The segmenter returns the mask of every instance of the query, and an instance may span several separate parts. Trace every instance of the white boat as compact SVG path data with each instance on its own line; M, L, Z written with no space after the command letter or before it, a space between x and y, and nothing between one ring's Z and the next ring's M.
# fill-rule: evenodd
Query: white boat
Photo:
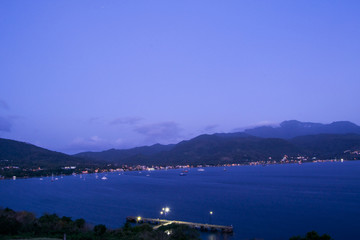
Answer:
M104 176L100 179L105 180L109 179L105 176Z
M200 167L197 171L202 172L206 170L202 168L201 169Z

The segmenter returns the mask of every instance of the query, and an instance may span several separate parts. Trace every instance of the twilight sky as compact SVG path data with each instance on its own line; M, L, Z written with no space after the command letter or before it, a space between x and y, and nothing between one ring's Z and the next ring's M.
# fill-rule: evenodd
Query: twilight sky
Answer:
M157 143L174 143L203 133L228 132L263 124L274 124L290 119L326 123L341 120L348 120L360 125L360 1L320 0L271 1L259 0L237 1L186 0L178 1L88 0L84 1L44 0L13 0L0 2L0 137L29 142L48 149L71 153L90 150L97 151L112 148L126 148Z

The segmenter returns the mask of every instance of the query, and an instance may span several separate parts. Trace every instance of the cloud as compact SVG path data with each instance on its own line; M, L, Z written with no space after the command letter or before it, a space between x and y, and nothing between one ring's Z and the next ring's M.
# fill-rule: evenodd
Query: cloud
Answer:
M108 124L113 125L134 125L138 123L142 120L143 120L143 118L137 117L123 117L121 118L117 118L113 120Z
M91 151L102 151L111 148L112 144L107 140L99 137L97 136L93 136L89 138L86 138L78 137L74 139L68 148L68 150L72 152Z
M207 133L215 131L215 129L219 127L220 126L215 124L213 125L209 125L205 127L202 131L203 132Z
M5 101L0 99L0 108L7 110L9 110L9 106L8 105Z
M249 125L246 127L241 127L233 129L232 132L241 132L247 129L250 129L263 126L267 126L278 127L280 123L271 121L264 120L266 121L261 121L257 123L250 125Z
M134 131L145 136L147 142L154 143L163 142L167 143L177 141L179 141L181 134L182 129L179 127L177 123L169 121L169 122L156 123L152 124L143 125L134 129Z
M4 117L0 116L0 131L5 132L10 132L11 130L12 125L12 121L7 117Z

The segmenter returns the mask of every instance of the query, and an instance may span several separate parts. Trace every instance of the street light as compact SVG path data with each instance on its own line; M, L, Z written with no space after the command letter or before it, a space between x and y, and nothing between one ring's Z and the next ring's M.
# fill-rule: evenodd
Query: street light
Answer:
M159 212L161 213L159 214L163 215L164 213L165 217L167 213L170 212L170 208L169 207L165 207L161 209L163 210Z
M209 223L212 224L212 219L213 211L210 211L209 214L210 214L209 219Z

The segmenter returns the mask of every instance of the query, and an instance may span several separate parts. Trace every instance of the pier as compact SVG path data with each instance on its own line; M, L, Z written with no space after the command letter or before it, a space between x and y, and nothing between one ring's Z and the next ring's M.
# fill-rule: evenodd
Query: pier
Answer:
M154 225L160 225L153 228L159 228L159 227L171 224L175 224L186 225L192 228L202 231L207 232L205 231L216 232L229 233L233 233L233 226L228 226L209 224L197 223L182 221L172 220L148 218L129 216L125 219L129 222L142 223L146 223Z

